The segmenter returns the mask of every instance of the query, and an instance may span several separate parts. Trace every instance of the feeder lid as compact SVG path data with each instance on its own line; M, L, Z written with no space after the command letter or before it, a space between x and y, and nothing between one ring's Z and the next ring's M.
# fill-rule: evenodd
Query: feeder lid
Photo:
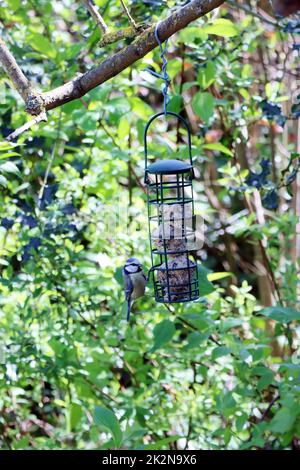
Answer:
M170 160L161 160L157 161L152 164L147 168L147 172L151 174L173 174L184 173L188 172L192 169L192 165L189 163L174 159Z

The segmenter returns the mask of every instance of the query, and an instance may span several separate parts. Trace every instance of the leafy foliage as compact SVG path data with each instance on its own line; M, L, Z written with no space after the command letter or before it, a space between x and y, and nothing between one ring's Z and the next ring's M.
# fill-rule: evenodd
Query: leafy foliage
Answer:
M159 71L159 51L150 52L146 58L83 97L50 112L48 120L21 136L17 144L8 144L4 138L25 121L22 102L1 71L0 142L0 444L2 449L104 449L108 448L143 449L299 449L300 430L298 261L295 238L298 214L293 212L300 190L294 189L299 167L294 123L289 114L297 116L291 75L295 61L291 36L297 28L296 21L282 20L280 29L264 27L259 18L224 5L220 10L183 29L170 43L169 72L172 81L170 106L189 120L193 134L196 212L204 219L205 241L198 253L201 300L168 308L154 302L150 285L144 298L135 304L130 326L126 323L123 302L121 267L133 253L149 268L146 198L143 189L143 128L151 114L161 109L161 92L156 79L143 71L148 65ZM43 0L39 2L7 0L0 6L2 34L27 76L40 90L52 89L103 60L118 46L98 47L101 34L81 2ZM173 121L161 121L150 137L151 156L162 158L185 158L185 136ZM130 1L131 12L138 22L155 21L181 2L148 0L144 2ZM106 21L120 27L129 26L118 2L96 1Z

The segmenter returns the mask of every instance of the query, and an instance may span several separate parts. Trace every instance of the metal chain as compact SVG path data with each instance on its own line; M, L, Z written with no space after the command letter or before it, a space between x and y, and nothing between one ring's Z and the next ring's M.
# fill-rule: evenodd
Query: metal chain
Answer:
M155 37L159 46L160 50L160 56L162 60L162 73L158 73L148 68L144 69L152 75L163 80L164 84L162 90L163 97L164 101L163 110L165 115L167 112L167 106L170 101L168 94L168 90L170 83L170 78L167 72L167 66L168 62L166 57L168 40L165 41L163 45L159 38L159 33L158 33L160 22L157 22L155 29Z

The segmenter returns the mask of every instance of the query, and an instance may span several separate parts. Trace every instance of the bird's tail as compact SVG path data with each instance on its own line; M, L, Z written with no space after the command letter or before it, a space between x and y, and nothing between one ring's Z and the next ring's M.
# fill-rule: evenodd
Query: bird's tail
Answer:
M127 321L128 323L130 319L131 307L131 300L130 297L127 301Z

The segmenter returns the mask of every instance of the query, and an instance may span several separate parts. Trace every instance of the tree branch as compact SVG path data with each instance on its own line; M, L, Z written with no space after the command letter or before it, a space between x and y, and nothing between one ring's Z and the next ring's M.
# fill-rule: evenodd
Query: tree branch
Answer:
M268 415L271 409L276 402L280 399L280 395L276 395L271 401L266 409L263 413L260 419L260 421L263 421Z
M271 26L279 28L280 26L277 21L268 15L268 17L265 11L263 15L259 13L260 12L254 10L246 5L244 5L233 0L227 0L226 3L227 3L234 8L239 9L237 10L242 10L248 14L259 19L259 20L268 24Z
M129 10L124 0L121 0L121 3L124 11L128 18L130 23L134 29L137 29L138 27L134 19L131 15Z
M96 22L103 34L106 34L108 30L108 26L106 24L104 20L97 9L97 8L93 1L91 0L83 0L83 2L86 6L89 12Z
M41 95L46 110L50 110L83 96L94 88L112 78L143 57L157 46L157 44L154 33L154 26L144 32L131 44L105 60L97 67L53 90L46 92ZM159 33L162 42L178 31L184 28L191 22L195 20L221 5L225 0L193 0L172 14L160 23Z
M8 141L13 141L17 139L20 135L29 129L34 125L37 124L42 121L47 121L47 117L45 111L42 111L40 114L30 121L26 122L24 125L17 129L12 133L7 136L6 139Z
M0 44L0 58L7 73L17 88L26 103L26 111L37 117L31 121L28 122L7 137L7 140L14 140L21 134L38 122L47 120L46 115L46 111L53 109L83 96L91 90L103 83L114 77L146 55L150 51L157 47L157 43L154 32L155 26L151 26L141 33L133 43L129 45L105 60L97 67L48 92L38 93L30 89L30 84L12 56L2 41ZM164 41L193 21L203 16L209 12L223 4L225 0L192 0L186 5L174 12L167 18L160 22L159 33L161 41Z
M30 83L18 65L15 59L8 49L4 42L0 37L0 61L6 73L25 102L26 102L30 88Z
M104 47L115 42L125 39L129 39L137 37L138 34L144 32L148 27L149 29L149 25L145 25L141 24L143 25L137 25L135 29L132 25L126 28L114 31L111 32L104 35L101 39L98 44L99 47Z

